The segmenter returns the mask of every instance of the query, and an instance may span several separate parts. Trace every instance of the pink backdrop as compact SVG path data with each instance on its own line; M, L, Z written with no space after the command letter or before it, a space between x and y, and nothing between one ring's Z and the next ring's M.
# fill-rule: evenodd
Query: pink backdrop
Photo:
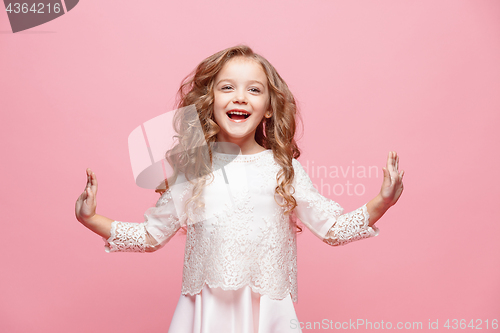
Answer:
M394 149L401 155L401 168L405 170L405 190L399 202L376 224L381 230L380 236L338 248L326 246L307 230L298 237L299 303L295 305L300 322L365 320L373 323L422 322L424 331L437 320L441 331L447 319L464 319L486 329L485 320L500 319L500 222L498 217L500 88L500 1L335 1L331 0L213 1L99 2L86 0L60 18L24 32L12 34L5 11L0 12L1 195L1 217L0 332L166 332L180 293L185 236L177 235L161 251L151 254L105 253L102 240L75 221L74 202L85 186L85 167L91 167L99 178L98 213L115 219L141 222L143 212L156 201L157 194L134 185L127 147L127 135L141 123L172 109L178 84L203 58L219 50L243 42L269 59L288 83L300 104L305 130L299 142L303 152L300 159L323 194L339 202L348 212L370 200L379 190L387 153ZM342 174L348 167L363 168L378 167L371 175ZM339 178L321 172L338 167Z

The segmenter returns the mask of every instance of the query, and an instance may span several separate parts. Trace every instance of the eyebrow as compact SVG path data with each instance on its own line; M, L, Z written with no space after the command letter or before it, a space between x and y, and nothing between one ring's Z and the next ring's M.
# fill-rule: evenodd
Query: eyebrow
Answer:
M260 81L256 80L251 80L247 82L250 83L257 83L263 86L264 87L266 87L266 85ZM224 78L222 79L220 79L217 83L216 81L216 86L219 85L220 82L224 81L228 81L233 82L233 80L232 79Z

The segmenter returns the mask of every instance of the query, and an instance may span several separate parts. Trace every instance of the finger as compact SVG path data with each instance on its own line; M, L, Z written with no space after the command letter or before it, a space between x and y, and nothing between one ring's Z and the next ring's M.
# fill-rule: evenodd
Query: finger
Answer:
M393 182L391 176L390 172L386 169L388 168L383 168L384 179L383 182L386 183L387 186L390 186L392 183Z
M395 162L394 153L392 150L390 153L390 160L387 162L389 162L388 167L388 171L392 173L393 172L395 167Z
M88 196L88 191L89 187L86 186L82 194L83 195L83 199L86 200Z
M91 182L90 177L89 168L87 168L86 171L87 179L86 188L90 187Z
M98 185L96 176L94 172L92 172L91 175L91 188L95 195L96 194L97 194Z
M396 170L400 169L399 168L399 154L398 156L396 152Z
M92 206L94 202L94 194L90 188L88 188L86 189L87 197L85 201L88 206Z

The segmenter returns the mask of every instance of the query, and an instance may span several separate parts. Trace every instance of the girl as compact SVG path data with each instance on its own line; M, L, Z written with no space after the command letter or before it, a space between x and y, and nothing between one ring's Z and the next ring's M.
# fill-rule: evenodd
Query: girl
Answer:
M329 245L335 246L378 235L378 229L373 225L398 199L402 192L404 171L398 172L399 159L396 152L389 152L381 190L374 199L352 212L344 214L341 205L320 195L297 159L301 153L294 139L297 113L296 103L285 82L269 62L246 46L237 46L217 53L202 61L193 73L185 79L179 90L178 108L195 104L207 151L187 149L184 143L194 140L186 121L178 122L179 144L165 156L176 172L157 191L162 194L156 205L147 211L144 223L131 223L115 221L95 213L97 186L96 174L87 168L87 186L76 202L76 217L82 224L104 238L107 252L123 251L150 252L163 247L180 228L187 231L183 275L182 292L169 329L170 333L255 332L262 333L301 332L293 305L297 300L296 246L297 218L318 237ZM175 193L173 184L184 184L183 191ZM230 150L231 143L239 148L240 154ZM209 210L212 215L202 215ZM231 193L228 201L225 193Z

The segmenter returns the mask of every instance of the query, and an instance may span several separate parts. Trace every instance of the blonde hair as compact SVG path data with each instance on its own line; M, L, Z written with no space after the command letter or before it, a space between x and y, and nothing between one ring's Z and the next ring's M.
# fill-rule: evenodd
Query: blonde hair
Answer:
M253 52L249 46L239 45L218 52L203 60L192 73L185 77L178 91L176 104L176 108L183 112L177 112L174 118L175 127L177 131L179 143L166 154L166 158L173 168L175 173L173 177L163 183L155 191L162 194L168 187L168 183L177 177L179 172L183 172L189 181L196 179L193 189L193 194L186 204L196 202L198 207L202 207L201 194L207 180L206 174L213 178L211 171L212 157L211 144L215 143L220 129L215 120L213 112L215 78L225 64L235 57L244 57L248 59L252 59L261 65L267 77L270 96L270 107L273 115L269 118L264 117L262 122L258 125L255 135L255 142L267 149L272 149L275 161L282 167L277 176L276 193L284 199L284 203L278 204L286 208L284 213L290 213L297 205L296 201L291 192L294 175L292 159L300 157L300 151L295 140L296 127L300 117L295 100L287 85L272 65L263 57ZM204 148L189 148L192 147L201 147L204 141L209 145ZM198 120L202 131L195 127ZM192 104L196 108L188 108Z

